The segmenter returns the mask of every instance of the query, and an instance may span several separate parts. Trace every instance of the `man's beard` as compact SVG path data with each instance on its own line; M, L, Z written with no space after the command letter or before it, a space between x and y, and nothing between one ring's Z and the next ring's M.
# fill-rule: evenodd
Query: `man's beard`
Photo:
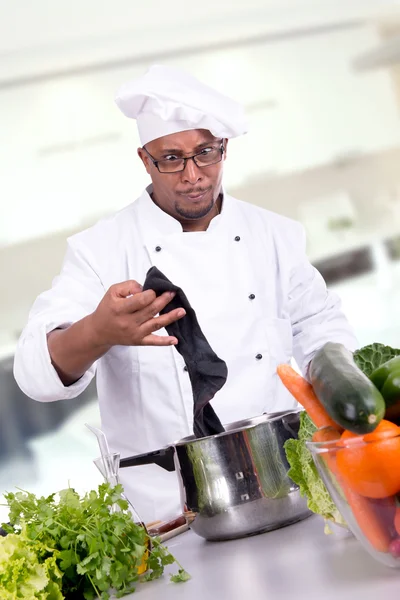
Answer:
M176 203L175 206L176 213L183 218L189 220L193 220L200 219L206 216L210 213L214 206L214 201L212 197L210 201L207 205L196 207L197 206L189 207L183 207Z

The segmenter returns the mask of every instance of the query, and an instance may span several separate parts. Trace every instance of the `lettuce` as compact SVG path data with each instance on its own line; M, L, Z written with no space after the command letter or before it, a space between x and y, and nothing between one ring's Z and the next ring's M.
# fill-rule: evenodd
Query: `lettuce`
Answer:
M56 564L56 559L53 554L43 562L39 562L38 549L35 542L26 538L23 534L10 534L5 537L0 537L0 600L63 600L64 597L61 592L61 573Z
M9 519L12 525L3 526L8 535L0 540L0 600L61 600L65 597L91 600L95 598L109 599L112 588L119 598L132 592L139 579L137 569L145 559L147 568L146 580L156 579L162 575L166 565L176 564L179 570L172 581L186 581L189 576L170 552L155 539L151 541L152 551L147 555L149 539L143 526L133 520L121 484L113 487L105 483L99 486L97 491L93 490L81 496L72 487L44 498L25 491L4 494L9 510Z
M290 439L285 442L285 450L290 469L288 473L289 477L299 486L301 495L307 498L307 504L309 509L313 512L320 515L326 519L345 526L345 523L318 473L311 454L306 445L306 441L310 441L316 428L305 411L300 414L300 425L298 439Z

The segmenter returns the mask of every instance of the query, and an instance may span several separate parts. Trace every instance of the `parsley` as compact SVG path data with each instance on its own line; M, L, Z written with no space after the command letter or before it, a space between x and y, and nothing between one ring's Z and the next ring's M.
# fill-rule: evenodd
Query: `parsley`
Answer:
M50 559L60 575L58 580L54 575L54 570L48 578L48 589L58 585L61 594L60 598L93 600L94 598L109 599L112 589L118 598L133 592L138 581L149 581L162 576L165 565L178 564L178 574L170 577L173 582L184 581L190 578L179 563L157 539L150 539L143 527L132 520L127 501L121 495L123 491L121 484L113 488L106 484L101 484L97 491L91 491L82 497L73 489L69 488L47 497L37 497L30 492L5 493L11 526L3 525L7 532L18 536L20 542L18 548L23 544L35 555L32 564L47 565ZM136 571L145 557L147 564L147 572L142 578ZM48 568L35 567L41 574L50 572ZM2 581L0 575L0 597L4 597L6 589L2 590ZM0 539L0 557L2 545L6 543L7 537ZM56 595L43 595L49 600ZM6 571L12 569L11 565L3 567ZM46 589L45 579L41 588Z

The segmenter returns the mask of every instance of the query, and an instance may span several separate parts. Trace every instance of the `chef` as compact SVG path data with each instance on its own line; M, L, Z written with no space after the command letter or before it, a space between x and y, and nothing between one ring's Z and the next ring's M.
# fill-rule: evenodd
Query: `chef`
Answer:
M211 403L222 424L294 406L294 402L276 376L276 366L294 357L304 376L315 351L328 341L337 341L354 350L357 343L336 295L328 291L323 279L306 257L304 228L295 221L229 196L222 184L224 162L228 157L229 139L246 133L246 121L241 105L178 69L153 65L143 77L122 86L115 101L126 117L136 120L141 143L137 153L152 182L137 200L90 228L69 238L63 265L51 288L36 299L17 347L13 374L23 392L39 402L49 402L77 397L96 375L102 426L112 450L124 457L157 449L193 433L193 394L185 362L175 347L177 339L168 335L164 327L184 317L183 308L159 315L173 297L167 292L157 298L153 290L141 290L149 269L156 265L173 283L182 288L195 311L202 330L213 350L228 366L228 379ZM125 469L119 473L127 494L144 520L170 518L181 512L177 476L153 465Z

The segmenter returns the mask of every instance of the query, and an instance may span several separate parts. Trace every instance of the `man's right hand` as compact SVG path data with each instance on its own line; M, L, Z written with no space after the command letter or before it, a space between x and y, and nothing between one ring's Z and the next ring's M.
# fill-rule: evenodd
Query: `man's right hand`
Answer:
M94 312L64 329L55 329L48 334L48 346L52 363L64 385L70 385L79 380L94 362L106 354L111 347L116 345L131 346L165 346L177 344L178 340L174 337L154 335L154 332L185 316L185 309L175 309L167 314L156 316L173 299L173 294L165 293L157 298L155 292L151 290L142 291L142 287L135 281L128 281L111 286Z
M175 294L168 291L157 297L153 290L142 291L142 287L138 282L131 280L111 286L101 301L95 312L89 316L94 345L111 347L116 345L133 346L165 346L177 344L178 340L174 337L154 335L154 332L159 330L182 318L186 313L183 308L175 309L166 314L159 315L160 311L172 300Z

